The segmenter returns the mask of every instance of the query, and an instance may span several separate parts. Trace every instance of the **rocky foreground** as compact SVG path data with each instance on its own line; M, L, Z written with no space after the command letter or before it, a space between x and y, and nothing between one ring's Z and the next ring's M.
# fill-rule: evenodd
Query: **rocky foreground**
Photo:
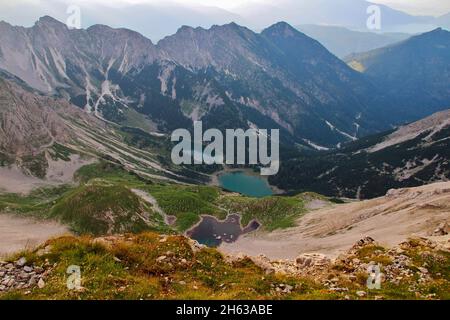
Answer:
M299 276L311 276L319 281L330 291L345 293L350 291L353 284L361 282L361 279L367 278L368 272L374 266L380 266L381 285L394 286L403 286L409 293L413 293L418 298L437 298L435 293L425 294L420 288L429 285L439 278L445 279L447 288L449 284L448 263L450 244L450 240L440 244L425 238L417 238L406 241L391 249L382 248L373 238L367 237L358 242L346 253L333 260L322 254L314 253L300 255L295 261L283 260L270 261L267 257L263 256L253 259L255 263L269 273L293 274ZM434 262L426 262L435 260L447 261L447 266L443 263L441 272L436 272ZM367 290L355 292L360 298L368 295ZM374 298L384 299L384 295L378 295ZM350 299L350 295L345 295L345 299Z
M369 237L360 240L350 250L333 260L322 254L302 254L294 260L271 260L263 256L251 257L244 255L224 255L214 249L206 248L189 239L179 236L169 236L146 233L138 235L117 236L104 238L83 238L65 237L50 241L34 251L19 255L9 261L0 262L0 299L342 299L450 299L450 242L448 236L442 236L436 242L425 238L410 239L393 248L385 248ZM67 287L68 267L73 265L81 267L81 285L72 290ZM367 285L370 271L379 266L380 289L369 289Z
M45 268L39 266L27 265L27 260L23 257L14 262L0 262L0 292L4 292L14 290L22 290L33 289L34 287L43 288L45 284L44 278L48 275L51 270L50 268L45 269ZM26 295L32 292L26 291Z

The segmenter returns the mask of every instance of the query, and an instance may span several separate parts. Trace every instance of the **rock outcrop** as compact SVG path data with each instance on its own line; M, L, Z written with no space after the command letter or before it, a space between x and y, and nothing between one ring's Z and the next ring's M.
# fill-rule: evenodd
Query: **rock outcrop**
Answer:
M43 266L37 266L27 262L26 258L23 257L18 260L13 262L6 262L0 261L0 293L15 290L25 290L27 291L37 287L42 289L46 286L45 279L51 271L52 266L47 264Z

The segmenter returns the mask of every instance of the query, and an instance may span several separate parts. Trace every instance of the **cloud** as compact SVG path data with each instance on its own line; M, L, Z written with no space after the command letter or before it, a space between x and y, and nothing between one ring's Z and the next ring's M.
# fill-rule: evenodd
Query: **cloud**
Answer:
M198 6L192 3L190 5L178 3L177 0L170 1L144 0L43 0L17 0L11 4L5 5L1 1L0 6L0 19L15 25L31 26L42 16L49 15L63 22L68 19L67 8L71 5L79 5L81 12L81 19L82 27L86 28L94 24L104 24L113 27L125 27L139 32L155 41L174 33L183 25L198 26L208 28L214 24L224 24L234 21L238 23L245 24L244 20L237 15L220 8L205 6Z
M446 0L372 0L372 2L383 4L387 5L395 9L402 10L411 14L416 15L429 15L440 16L450 12L450 1Z
M360 28L365 26L366 14L366 4L364 0L185 0L22 0L8 1L0 0L0 20L5 20L15 25L31 26L40 16L49 15L63 22L69 17L66 12L69 5L79 5L82 13L82 26L86 28L93 24L105 24L115 27L124 27L135 30L156 41L165 36L174 33L181 25L199 26L207 28L214 24L224 24L233 21L257 30L264 28L273 23L283 20L295 25L304 24L329 24ZM372 0L372 2L391 4L409 9L416 13L428 14L431 10L437 14L444 14L450 11L450 0ZM391 12L386 15L387 24L397 21L403 22L409 18L405 15Z

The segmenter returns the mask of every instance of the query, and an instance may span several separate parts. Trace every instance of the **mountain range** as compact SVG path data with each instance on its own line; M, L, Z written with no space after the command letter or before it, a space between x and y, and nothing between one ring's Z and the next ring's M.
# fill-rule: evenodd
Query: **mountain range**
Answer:
M278 23L259 33L233 23L208 29L183 27L174 35L167 37L155 44L140 34L126 29L115 29L102 25L96 25L84 30L69 30L64 24L48 16L41 18L32 28L14 27L4 22L0 22L0 68L24 81L30 86L42 92L62 97L100 118L110 122L126 125L136 118L142 118L138 126L145 129L151 127L166 132L180 127L189 128L194 120L204 120L206 127L231 128L270 127L282 129L285 142L296 143L311 148L332 148L338 144L406 122L418 119L418 115L427 115L444 108L440 101L427 104L426 97L422 100L425 112L397 107L403 104L403 100L394 100L387 89L366 75L352 69L328 51L318 42L285 23ZM432 57L437 47L432 45L427 54ZM426 41L432 34L426 34L417 38ZM440 38L434 40L439 44Z
M14 27L4 22L0 23L0 68L18 77L37 90L69 99L73 103L107 121L124 124L129 120L129 113L135 111L146 116L163 131L190 126L193 120L202 119L208 127L230 128L255 126L280 128L284 131L286 139L305 145L320 145L331 147L341 142L355 139L360 136L388 128L405 120L407 116L391 112L389 119L383 117L383 110L393 109L388 100L379 101L376 87L362 75L331 54L320 44L285 23L275 24L259 34L233 23L208 29L183 27L173 36L167 37L155 45L148 39L133 31L97 25L85 30L69 30L65 25L50 17L42 17L32 28Z
M397 44L360 54L357 54L347 58L347 62L356 69L362 72L374 81L385 93L390 95L397 106L416 112L419 118L427 115L441 106L450 105L450 54L450 32L439 28L430 32L413 37Z
M258 33L233 23L208 29L183 26L174 35L164 38L156 44L138 33L125 29L115 29L102 25L96 25L84 30L71 30L64 24L46 15L31 28L15 27L0 21L0 68L9 80L18 83L41 96L50 96L77 106L92 118L99 118L113 127L132 128L133 140L163 146L162 141L149 143L157 136L178 128L191 128L193 120L203 120L205 127L230 128L279 128L282 132L282 143L292 149L293 144L309 150L325 150L339 147L350 141L413 121L449 107L450 95L447 87L450 63L448 54L449 32L439 29L420 35L390 46L350 57L346 64L328 51L323 45L282 21ZM153 169L161 171L173 178L179 168L158 168L156 159L152 159ZM167 145L162 147L167 154Z
M143 1L126 5L122 3L92 2L87 3L80 0L47 0L38 2L32 1L17 0L0 7L0 19L20 25L31 26L39 16L50 15L62 21L68 19L67 8L72 5L78 5L82 12L82 24L84 28L97 24L102 24L117 28L124 27L137 31L156 42L168 35L176 32L180 25L193 25L208 28L215 24L222 25L233 21L240 24L245 25L254 30L260 30L279 21L286 21L293 25L313 24L318 25L344 27L360 31L367 31L366 22L369 16L366 9L374 3L363 0L322 0L318 1L302 0L279 0L273 3L265 1L248 1L244 4L231 9L223 9L206 2L194 4L183 1ZM423 15L417 16L393 9L389 6L376 4L380 7L382 21L381 32L394 32L417 33L429 31L437 27L449 27L448 16L436 17ZM450 10L449 6L442 6L441 10ZM436 8L433 12L440 12Z
M174 1L168 0L158 3L154 1L141 1L124 5L120 3L90 2L75 0L47 0L38 2L18 0L1 6L0 13L0 19L21 26L32 26L39 17L49 15L61 21L65 21L69 16L67 9L77 5L81 12L81 26L85 28L98 24L106 25L117 28L125 27L139 32L154 41L161 39L167 35L175 33L181 25L194 25L208 28L215 24L225 24L233 21L244 23L239 15L217 7L202 5L193 6L181 1Z

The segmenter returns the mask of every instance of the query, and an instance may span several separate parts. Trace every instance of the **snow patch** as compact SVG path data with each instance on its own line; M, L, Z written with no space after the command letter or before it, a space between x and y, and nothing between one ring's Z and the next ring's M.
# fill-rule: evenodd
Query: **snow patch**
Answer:
M335 131L344 136L353 141L356 141L357 139L356 137L349 134L340 130L328 121L325 120L325 122L329 128L333 131Z
M319 145L315 143L310 140L307 139L303 139L303 141L313 148L319 151L326 151L330 150L329 148Z

